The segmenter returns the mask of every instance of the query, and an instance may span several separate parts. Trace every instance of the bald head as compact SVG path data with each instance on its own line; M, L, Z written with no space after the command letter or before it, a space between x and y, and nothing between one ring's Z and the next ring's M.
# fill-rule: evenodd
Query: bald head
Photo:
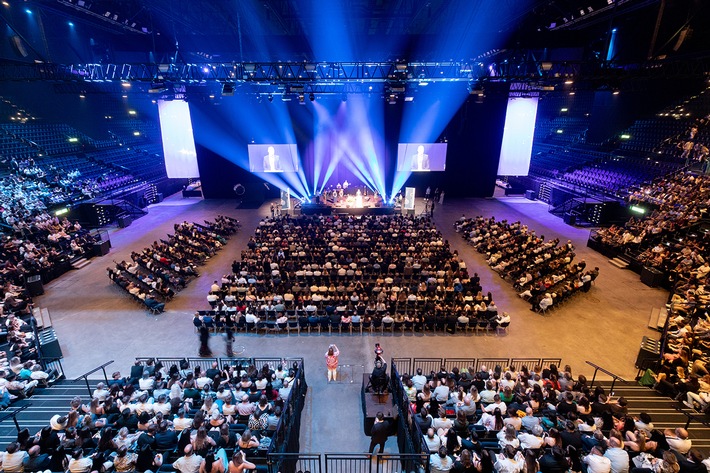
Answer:
M609 443L609 447L614 448L620 448L620 440L615 437L610 437L608 443Z
M184 451L185 455L188 456L192 455L193 453L193 448L191 444L189 444L185 446Z

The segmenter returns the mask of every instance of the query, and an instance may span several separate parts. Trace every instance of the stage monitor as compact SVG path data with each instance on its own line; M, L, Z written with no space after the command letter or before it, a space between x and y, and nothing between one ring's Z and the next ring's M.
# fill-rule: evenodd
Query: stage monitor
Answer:
M189 106L187 102L181 100L165 101L158 101L158 107L166 172L168 178L200 178L199 172Z
M397 172L416 172L445 171L447 143L398 143Z
M256 172L277 173L298 172L298 157L297 146L294 144L249 144L248 149L250 172Z
M501 150L498 171L498 176L527 176L529 171L538 103L538 97L510 97L508 101Z

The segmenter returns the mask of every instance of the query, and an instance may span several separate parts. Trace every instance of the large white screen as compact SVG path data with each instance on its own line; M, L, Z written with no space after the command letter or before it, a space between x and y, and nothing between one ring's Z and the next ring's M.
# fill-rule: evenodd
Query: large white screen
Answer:
M498 176L527 176L529 171L538 103L538 97L528 98L511 97L508 102L500 157L498 171Z
M397 171L402 172L410 171L414 172L445 171L447 143L398 143Z
M199 178L199 173L193 131L188 103L180 100L172 101L159 101L158 106L166 171L169 178Z
M251 172L266 172L270 173L293 172L298 172L298 158L297 145L293 144L248 144L249 163Z

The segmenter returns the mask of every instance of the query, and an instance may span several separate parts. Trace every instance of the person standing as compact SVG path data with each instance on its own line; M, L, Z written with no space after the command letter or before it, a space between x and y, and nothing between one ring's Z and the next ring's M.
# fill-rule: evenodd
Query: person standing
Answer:
M199 329L199 335L200 343L199 356L204 357L209 357L213 355L209 347L209 339L210 335L209 328L204 324L202 324Z
M389 433L389 423L384 419L384 415L381 411L376 414L373 426L371 430L371 440L369 448L369 453L372 454L376 446L379 445L379 449L378 453L382 455Z
M325 355L326 360L326 364L328 371L328 381L329 383L332 379L334 382L337 378L338 359L340 352L335 344L330 344L328 350Z

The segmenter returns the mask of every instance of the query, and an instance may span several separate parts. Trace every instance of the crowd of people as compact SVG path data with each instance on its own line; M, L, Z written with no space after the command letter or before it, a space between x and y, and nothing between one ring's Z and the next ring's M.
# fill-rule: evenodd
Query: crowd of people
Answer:
M443 329L454 331L459 324L468 325L482 319L496 323L510 323L509 315L499 312L491 293L484 294L477 274L470 276L464 262L442 237L429 218L421 216L276 216L261 221L240 259L233 262L231 274L226 274L212 285L207 301L213 312L210 316L225 318L228 326L271 323L284 328L289 323L303 327L362 326L366 328L397 327Z
M19 431L16 441L9 443L4 453L0 454L0 466L4 472L67 471L74 473L114 471L119 472L173 470L183 473L239 473L256 468L256 464L263 461L289 397L298 366L264 365L259 369L253 365L226 365L221 367L215 362L207 369L191 367L186 359L169 367L149 359L146 363L136 362L126 378L119 372L113 373L108 383L99 383L89 399L75 398L71 400L66 413L55 414L39 432Z
M462 216L455 224L456 231L480 253L485 254L488 265L503 278L511 282L519 293L519 296L531 302L531 311L545 311L551 307L559 304L574 294L580 292L588 292L599 273L599 268L585 271L586 267L584 260L574 263L574 247L569 240L561 246L559 238L546 240L543 234L538 236L535 231L520 222L497 221L495 217L487 218L480 216L469 218Z
M599 230L596 238L602 243L635 258L642 266L655 268L663 273L665 279L664 283L670 290L668 329L665 341L664 360L662 365L656 369L657 381L656 387L663 392L686 402L688 407L700 410L706 409L710 388L704 367L707 362L710 347L707 343L708 324L706 310L709 297L707 288L710 263L707 252L707 233L700 229L692 230L706 215L706 202L710 194L710 177L689 173L682 173L658 181L631 194L629 198L631 203L654 208L644 218L631 218L624 226L615 226Z
M185 222L174 225L174 235L168 235L168 240L155 241L152 245L141 252L132 252L130 262L123 261L116 263L115 268L106 268L111 280L154 313L164 312L165 302L169 300L186 285L190 278L198 276L197 267L203 264L225 245L230 235L237 231L239 223L236 219L220 215L212 222L206 221L205 225Z
M569 471L586 471L590 473L626 473L632 469L657 473L704 473L710 462L696 449L684 428L658 430L648 413L629 414L633 408L624 397L616 398L599 386L590 387L584 375L573 376L571 368L566 365L562 371L555 364L548 367L521 367L519 371L509 367L455 369L426 374L420 369L413 375L402 375L402 383L410 405L413 420L421 434L423 450L430 455L431 472L519 473L524 472L561 473Z

